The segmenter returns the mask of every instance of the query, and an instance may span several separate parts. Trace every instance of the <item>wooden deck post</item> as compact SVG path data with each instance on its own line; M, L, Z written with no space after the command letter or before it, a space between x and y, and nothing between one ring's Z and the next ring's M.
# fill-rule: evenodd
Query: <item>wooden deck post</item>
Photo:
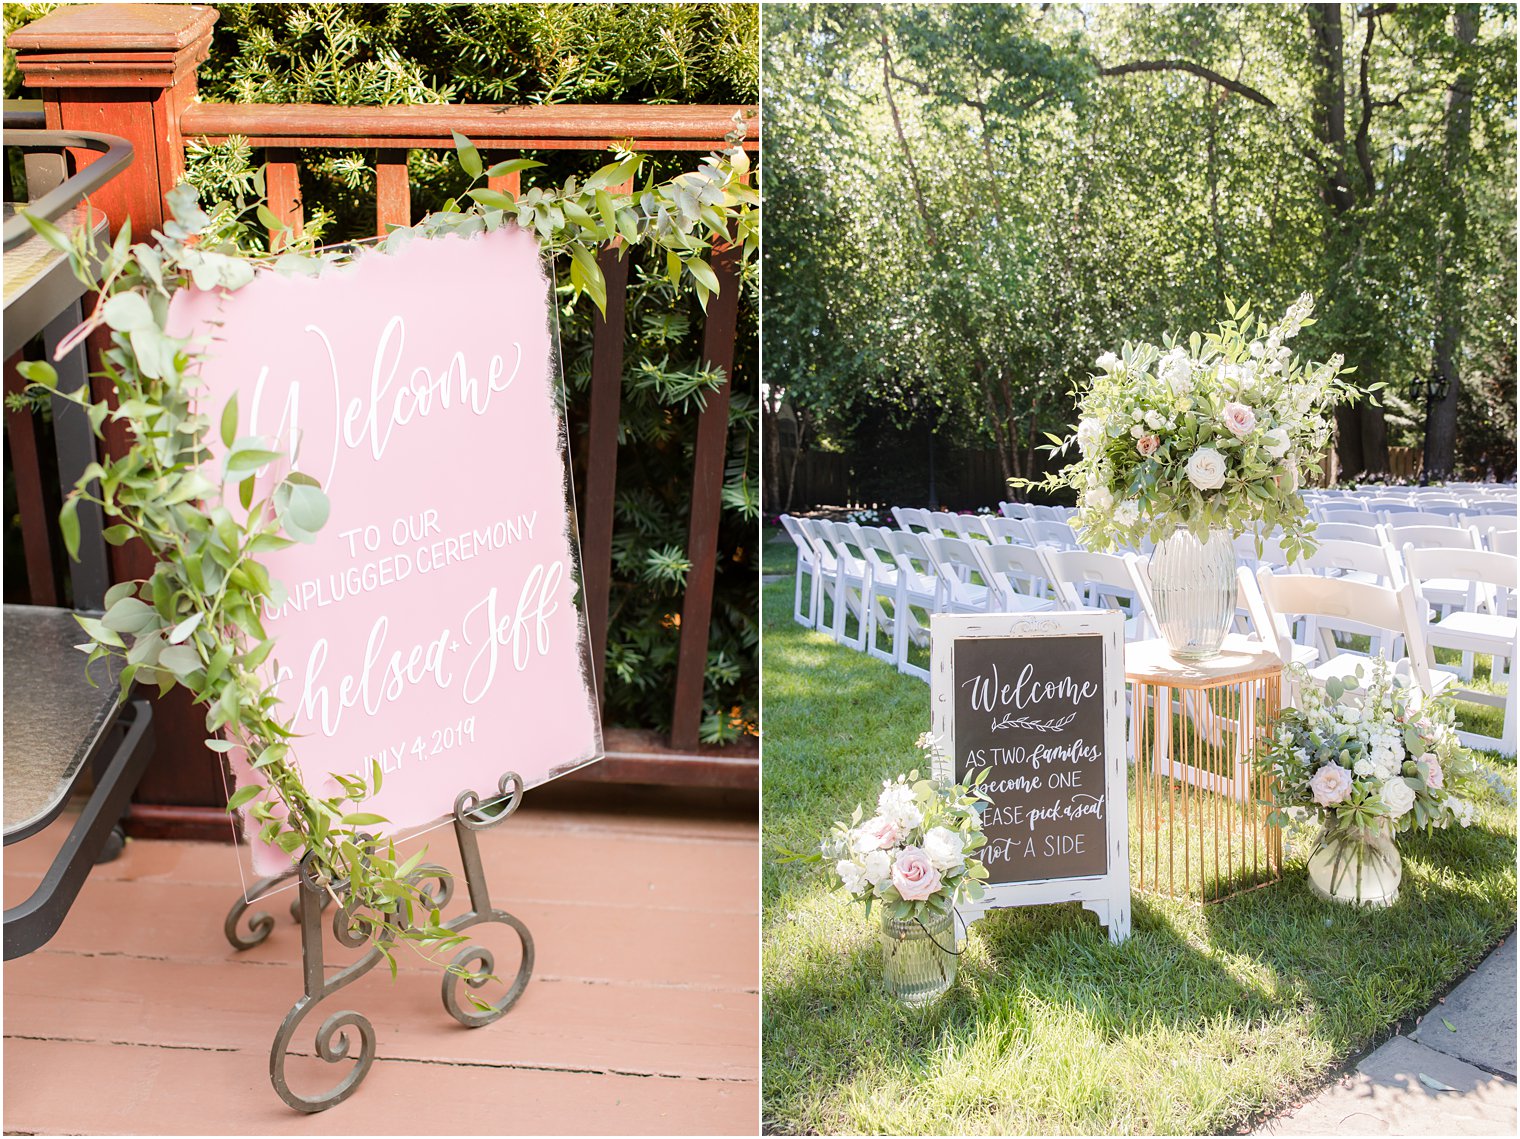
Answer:
M135 147L132 166L95 195L92 202L110 217L113 235L124 217L131 216L134 236L144 237L164 220L163 194L182 178L185 163L179 115L196 97L196 67L206 57L217 10L204 5L136 4L80 4L62 6L11 34L9 41L25 85L43 97L48 129L106 132L126 139ZM97 157L91 152L74 151L74 160L80 168Z
M184 175L184 142L180 127L181 112L196 98L196 68L206 57L218 11L205 5L153 4L79 4L60 7L9 36L24 83L43 99L47 128L104 132L124 138L134 146L130 167L91 197L93 206L107 215L113 235L128 216L135 239L145 239L166 220L163 197ZM217 763L207 761L203 712L193 707L188 693L179 688L156 703L157 754L138 788L129 822L130 833L147 836L171 828L177 837L227 839L231 834L224 809L226 792ZM113 581L148 577L154 560L139 542L110 550ZM121 431L108 425L106 447L113 454L123 454L128 442ZM109 340L98 334L91 337L92 367ZM72 151L76 169L95 159L94 152ZM110 385L96 380L96 395L110 397Z

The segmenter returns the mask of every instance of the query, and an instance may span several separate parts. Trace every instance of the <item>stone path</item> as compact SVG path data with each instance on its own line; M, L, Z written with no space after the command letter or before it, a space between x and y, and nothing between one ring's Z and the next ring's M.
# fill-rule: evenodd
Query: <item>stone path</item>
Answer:
M1368 1056L1336 1084L1296 1110L1268 1122L1256 1133L1267 1135L1516 1135L1517 1126L1516 1061L1516 946L1513 932L1467 979L1427 1013L1410 1035L1394 1037Z

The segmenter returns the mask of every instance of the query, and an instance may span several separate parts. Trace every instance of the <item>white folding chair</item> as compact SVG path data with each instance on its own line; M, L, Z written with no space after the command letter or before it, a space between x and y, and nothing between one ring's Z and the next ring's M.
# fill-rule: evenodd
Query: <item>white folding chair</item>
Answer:
M925 545L927 538L901 530L884 532L898 569L897 599L894 608L894 649L898 671L928 682L929 670L913 663L909 660L909 649L912 644L923 646L929 643L928 616L934 612L937 599L938 575L936 567ZM924 611L925 619L920 621L914 611L915 607Z
M1085 608L1118 609L1126 615L1125 640L1131 641L1154 635L1155 628L1148 589L1137 572L1135 556L1072 550L1042 550L1051 574L1053 587L1064 608L1071 610Z
M1380 512L1383 523L1392 531L1418 526L1453 526L1457 520L1455 516L1440 512L1412 509L1403 511L1384 511Z
M1080 550L1081 546L1072 527L1067 522L1048 519L1030 519L1025 524L1032 544L1041 548L1057 550Z
M1026 504L1013 502L999 502L999 513L1005 518L1016 520L1021 520L1029 517L1029 509Z
M933 526L927 510L920 508L906 508L894 506L891 510L891 514L901 530L905 532L922 533L932 532Z
M1345 580L1358 581L1397 588L1404 580L1398 557L1386 543L1372 544L1329 539L1320 542L1315 551L1287 567L1289 571L1297 573L1316 573ZM1390 642L1382 631L1373 629L1367 634L1371 637L1369 655L1387 655L1394 659L1403 655L1403 640L1395 634ZM1305 618L1309 623L1304 639L1312 643L1315 626L1314 618Z
M804 520L799 520L788 514L781 514L780 519L785 531L792 540L797 551L794 594L794 622L809 628L817 628L820 614L820 597L822 586L820 574L820 555L812 539L801 524ZM807 601L805 606L803 580L805 576L810 579L807 589Z
M832 620L828 627L836 642L853 649L862 650L867 642L870 584L869 580L870 568L868 562L857 546L855 536L843 525L820 519L815 524L815 533L818 541L828 549L834 564L830 593L832 601ZM856 620L854 634L849 632L849 618L853 614Z
M971 544L966 539L946 537L929 537L924 539L924 545L937 571L938 583L935 611L949 613L984 613L994 611L995 591L989 584L972 580L981 576L981 568Z
M888 528L857 526L853 530L857 545L870 567L868 607L868 632L865 643L865 652L895 666L898 658L898 638L906 634L911 636L912 621L911 610L905 617L899 613L899 570L888 536L892 531ZM878 648L875 637L879 630L889 637L888 648Z
M1353 541L1381 545L1386 543L1386 532L1380 524L1367 524L1341 521L1343 522L1320 522L1315 526L1312 536L1316 541L1321 539Z
M984 524L994 544L1013 543L1026 546L1033 546L1026 523L1022 520L1004 517L991 517L984 520Z
M981 577L996 590L995 610L999 612L1030 612L1054 609L1058 603L1050 585L1051 573L1040 550L1029 546L1000 542L990 545L980 544L970 547L981 568Z
M1453 649L1464 653L1464 678L1470 675L1470 653L1491 656L1491 680L1496 684L1503 678L1507 690L1503 696L1464 687L1451 689L1451 694L1464 701L1503 709L1503 724L1499 738L1459 730L1459 739L1468 746L1496 749L1511 756L1516 752L1514 663L1517 632L1517 619L1510 614L1510 603L1517 589L1517 561L1513 556L1482 550L1416 549L1407 546L1402 553L1416 601L1416 612L1425 642L1428 666L1431 671L1451 675L1451 667L1436 662L1435 648ZM1443 586L1455 579L1469 584L1466 606L1442 614L1426 595L1427 582L1439 580Z
M944 511L929 511L929 516L931 527L931 536L939 537L941 536L960 537L959 520L960 516L952 512Z
M1291 630L1296 619L1314 617L1317 628L1316 644L1320 660L1307 670L1312 681L1321 684L1332 677L1343 679L1353 676L1358 666L1367 666L1371 656L1340 646L1331 634L1336 630L1367 635L1379 631L1403 638L1408 654L1393 662L1395 672L1409 678L1427 697L1448 686L1453 678L1448 674L1433 674L1429 668L1421 624L1416 617L1413 589L1407 582L1395 588L1310 574L1287 574L1261 570L1256 576L1271 627L1277 638L1279 659L1292 660L1294 653ZM1299 701L1295 684L1289 682L1290 700L1295 706Z
M1345 522L1366 525L1375 524L1380 520L1379 516L1372 514L1360 506L1350 506L1338 504L1333 507L1321 507L1315 513L1315 520L1322 523Z
M1517 555L1517 533L1515 529L1501 529L1496 526L1487 530L1486 541L1487 548L1492 551L1506 554L1513 557Z
M1512 509L1500 512L1491 512L1475 511L1461 515L1461 525L1473 527L1481 533L1486 533L1495 529L1514 533L1520 525L1520 519Z
M953 517L958 536L969 541L984 543L992 540L987 528L987 523L994 516L975 514L960 514Z

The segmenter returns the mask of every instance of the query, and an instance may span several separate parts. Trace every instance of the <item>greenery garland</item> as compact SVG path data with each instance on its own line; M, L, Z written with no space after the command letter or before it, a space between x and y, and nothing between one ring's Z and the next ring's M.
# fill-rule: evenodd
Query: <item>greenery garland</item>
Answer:
M181 287L235 291L252 281L259 265L290 275L314 275L349 256L343 249L322 251L290 233L262 201L234 200L202 210L194 187L182 183L165 197L172 216L152 243L132 243L128 221L102 258L89 243L90 224L68 235L44 219L25 214L40 236L69 257L75 276L99 296L88 318L57 347L59 358L95 329L108 328L111 345L100 358L116 404L93 397L88 383L71 392L58 390L56 370L46 361L18 365L30 385L22 401L53 395L83 408L98 439L107 421L123 425L132 442L123 455L88 464L62 506L59 526L70 556L78 558L80 501L94 502L114 522L103 534L113 546L139 538L157 559L150 578L113 585L102 617L75 616L89 638L87 665L105 656L122 657L122 700L136 682L156 682L161 694L181 684L206 708L207 748L224 755L239 748L266 783L238 788L227 810L247 808L263 839L292 856L310 855L316 880L371 935L396 969L390 943L399 938L433 954L467 940L444 927L418 872L425 850L399 862L393 842L379 843L369 831L385 818L356 808L382 785L378 762L368 780L332 773L343 794L325 798L312 793L299 768L294 734L265 675L275 644L263 627L261 607L281 604L285 593L258 558L297 542L311 542L328 518L329 502L314 478L292 470L261 500L255 502L255 471L287 457L259 437L240 436L237 399L230 399L215 423L206 412L189 341L166 332L171 296ZM591 176L515 195L478 186L481 180L543 165L518 158L485 168L477 148L455 133L457 161L469 179L467 209L455 198L413 227L396 227L375 247L393 250L419 237L489 232L511 224L534 233L547 254L569 256L575 301L585 294L605 313L606 289L596 252L645 244L663 249L672 285L688 279L704 305L720 284L706 257L714 247L735 246L749 260L759 245L758 192L749 182L741 115L726 147L696 169L631 192L617 187L635 183L647 157L622 150ZM249 214L287 240L282 253L251 253ZM226 452L219 473L211 470L208 440L215 429ZM234 493L247 517L240 523L226 504ZM430 915L421 927L413 925L418 904Z

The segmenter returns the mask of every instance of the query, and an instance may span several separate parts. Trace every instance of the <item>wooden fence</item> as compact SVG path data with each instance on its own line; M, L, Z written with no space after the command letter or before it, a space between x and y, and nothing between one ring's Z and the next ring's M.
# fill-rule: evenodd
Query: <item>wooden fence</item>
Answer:
M105 4L61 7L11 35L23 82L41 97L47 128L93 130L131 141L137 160L93 199L116 228L130 216L134 235L146 235L165 221L164 194L183 178L186 140L216 142L239 134L266 157L266 190L273 214L299 233L302 216L298 150L364 148L377 153L375 233L412 222L407 157L412 148L452 149L451 130L469 136L490 162L528 148L596 152L618 142L646 152L706 151L721 143L741 109L748 119L747 149L758 149L758 109L727 106L503 106L469 105L356 107L200 103L196 99L197 66L206 58L217 10L201 5ZM691 563L682 609L670 740L643 733L609 732L609 759L587 770L591 778L752 788L759 784L754 748L718 750L697 747L715 579L730 400L728 383L708 397L697 427L687 554ZM586 606L595 668L604 668L611 571L628 263L607 252L599 259L608 284L606 316L595 318L584 490L579 506ZM226 833L221 780L203 746L203 717L182 694L167 699L159 717L160 753L143 785L133 816L138 833ZM707 365L732 370L739 303L737 250L727 250L712 258L722 289L708 305L702 351ZM112 551L114 581L147 576L153 567L144 547L125 546ZM517 191L519 174L490 179L493 189ZM96 157L83 151L70 153L79 168ZM117 454L127 441L108 434L107 447Z

